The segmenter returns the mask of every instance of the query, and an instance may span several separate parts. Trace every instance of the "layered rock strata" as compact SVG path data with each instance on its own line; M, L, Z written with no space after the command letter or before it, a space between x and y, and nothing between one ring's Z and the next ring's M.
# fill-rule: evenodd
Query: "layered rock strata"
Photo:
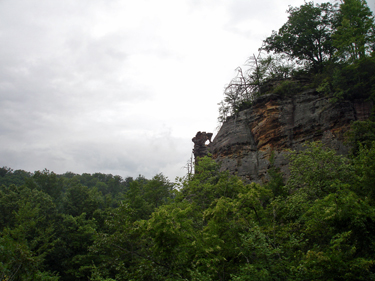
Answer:
M344 145L344 135L348 130L352 121L367 119L371 112L372 103L359 100L353 101L331 102L329 97L325 97L312 89L299 94L287 96L283 96L272 94L261 96L254 101L251 107L240 112L235 116L229 117L211 143L207 146L214 159L221 162L221 170L228 170L251 182L266 182L270 179L267 172L270 167L270 158L273 153L274 166L279 167L285 176L288 177L288 162L285 157L289 149L298 150L302 149L302 144L308 141L321 141L341 154L346 154L349 148Z

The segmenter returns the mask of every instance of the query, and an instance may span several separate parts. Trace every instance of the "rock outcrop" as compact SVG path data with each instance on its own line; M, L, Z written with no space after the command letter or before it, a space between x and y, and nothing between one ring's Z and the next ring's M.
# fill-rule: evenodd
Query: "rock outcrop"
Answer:
M321 141L341 154L347 153L349 148L344 145L344 134L350 127L351 121L367 119L370 114L373 104L359 100L353 102L347 101L332 103L329 98L321 95L312 89L299 94L287 96L283 96L272 94L262 96L256 99L250 108L239 112L237 116L229 117L223 125L208 148L214 159L221 162L221 169L235 173L250 182L265 182L269 179L267 171L270 167L270 158L272 152L275 166L280 168L286 177L288 176L288 162L285 157L288 149L299 150L306 141Z
M198 159L207 155L208 153L207 145L206 144L207 140L211 144L212 133L200 132L200 130L192 140L194 143L193 153L195 158L195 162L197 163Z

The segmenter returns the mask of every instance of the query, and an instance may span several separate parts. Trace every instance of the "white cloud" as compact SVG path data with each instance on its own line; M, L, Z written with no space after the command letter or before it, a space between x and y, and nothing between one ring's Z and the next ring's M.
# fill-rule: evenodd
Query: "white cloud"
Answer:
M234 75L234 69L245 62L248 56L257 51L265 37L271 34L272 29L278 29L287 18L286 11L288 4L301 5L304 1L269 0L265 1L245 0L162 0L158 1L142 0L81 0L52 1L48 0L5 0L0 2L0 84L0 165L31 171L47 168L58 173L69 171L78 173L87 172L102 172L130 176L141 174L150 177L161 171L171 179L184 174L183 166L190 157L192 146L191 139L197 131L214 131L216 127L217 103L221 100L224 86Z

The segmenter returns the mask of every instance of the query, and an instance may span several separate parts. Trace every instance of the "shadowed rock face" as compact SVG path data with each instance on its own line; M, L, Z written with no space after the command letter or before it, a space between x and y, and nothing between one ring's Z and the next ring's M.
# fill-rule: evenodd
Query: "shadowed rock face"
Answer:
M320 140L328 146L343 154L348 153L348 148L344 144L344 134L350 127L351 122L357 120L365 120L370 114L372 107L372 103L359 100L353 101L344 101L337 103L332 103L329 98L319 94L312 89L296 95L282 96L271 94L263 96L254 101L251 107L240 112L236 117L232 116L227 119L212 142L208 146L209 151L213 154L213 158L222 163L221 169L236 173L250 182L265 182L269 179L267 171L270 167L270 161L271 151L274 155L274 165L280 169L288 177L287 161L285 157L287 149L300 150L306 141L315 141Z
M207 139L211 144L212 133L200 132L200 130L192 140L194 143L193 153L195 157L195 161L197 162L198 158L206 156L208 154L208 150L206 145Z

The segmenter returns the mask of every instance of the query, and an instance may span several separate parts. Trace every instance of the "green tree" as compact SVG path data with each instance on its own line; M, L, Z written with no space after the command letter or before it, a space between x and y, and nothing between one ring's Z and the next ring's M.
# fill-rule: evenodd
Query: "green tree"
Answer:
M207 156L199 159L199 161L195 167L195 174L190 178L180 179L180 188L181 192L177 197L177 201L182 200L187 200L194 203L202 210L208 208L213 201L223 196L232 198L236 196L240 190L238 190L239 185L233 184L239 179L235 179L227 172L219 172L220 165L211 158Z
M169 182L168 178L167 178L161 173L156 175L150 180L149 180L145 186L145 191L144 198L150 203L151 203L153 208L157 208L162 205L168 202L168 199L171 199L173 196L173 184Z
M340 6L336 21L336 30L332 36L333 40L333 44L337 50L335 55L345 61L353 62L356 60L361 59L375 50L375 30L374 17L365 0L344 0Z
M142 236L143 245L149 245L143 248L141 262L145 270L141 273L144 277L148 276L155 280L181 280L188 275L187 269L190 265L190 263L197 251L200 244L196 239L200 234L196 226L197 215L196 210L192 205L187 202L182 202L162 206L153 212L149 220L136 223L139 227L143 229ZM158 274L153 275L153 271Z
M16 214L23 206L27 204L31 204L31 208L38 208L38 212L44 219L40 222L44 223L43 227L49 226L51 222L53 222L56 217L57 213L56 205L54 203L51 197L47 194L38 190L33 190L24 186L19 186L11 185L7 187L3 185L0 188L0 209L1 213L0 220L0 232L4 227L12 228L17 225L17 218Z
M144 219L148 219L153 210L153 209L150 203L145 200L144 195L144 185L143 183L136 180L130 183L128 190L124 195L124 203L126 203L132 210L132 215L135 222L135 220Z
M123 188L122 187L123 178L117 175L112 177L108 180L108 192L112 194L112 195L116 195L120 192L121 192Z
M55 201L56 202L61 200L62 192L64 188L64 183L63 179L58 177L54 172L50 172L49 170L45 169L42 171L38 171L34 172L34 173L30 180L27 181L26 185L31 188L36 188L46 193L52 197Z
M63 209L65 214L69 214L75 217L80 215L85 212L88 218L92 218L93 213L101 206L103 202L103 198L102 194L98 192L95 188L90 189L87 187L80 184L77 180L73 178L70 182L70 186L67 190L63 199Z
M336 67L331 77L327 78L327 80L331 80L332 87L331 88L336 100L349 99L347 100L364 99L375 101L375 56L371 57L365 57L355 61L351 64L345 63Z
M241 239L241 255L245 257L246 262L240 265L236 273L232 274L232 280L244 281L257 280L267 281L270 280L288 280L289 277L287 268L288 264L285 255L285 249L283 249L283 245L278 244L271 236L271 238L266 230L255 223L248 230L247 232L240 235Z
M139 177L135 180L130 182L126 192L123 197L125 204L126 202L133 211L134 216L135 220L140 219L147 219L155 209L162 205L167 203L169 199L172 199L173 195L173 185L164 175L160 173L154 176L151 180L147 180L143 177Z
M110 210L105 221L105 232L98 232L96 236L94 244L90 248L90 252L98 258L92 267L92 274L102 276L106 278L112 278L118 280L131 280L133 276L137 276L144 268L141 261L145 258L149 261L147 253L144 257L144 252L148 250L149 246L140 238L144 229L134 225L134 216L133 211L128 204L122 202L118 208ZM136 280L142 280L142 278L133 278Z
M372 145L364 146L360 145L358 150L357 155L353 160L353 164L356 174L355 172L356 177L353 185L354 189L358 195L362 196L363 199L367 199L372 206L375 206L375 163L373 160L375 156L375 141L372 141Z
M301 62L308 62L314 71L321 71L325 63L332 58L334 51L331 37L333 30L333 20L336 12L335 7L329 3L316 4L315 7L313 2L309 2L299 7L289 7L288 11L289 15L288 20L279 30L278 32L274 31L271 36L265 39L263 49L268 52L272 52L285 54L292 59L297 59Z
M311 143L301 152L292 154L290 158L290 177L286 185L286 189L289 195L284 198L280 197L273 200L271 204L275 223L272 232L276 243L281 246L281 251L288 256L287 274L297 280L305 279L310 280L368 280L374 277L373 267L374 263L374 239L371 233L375 226L374 221L375 210L371 203L373 168L368 160L373 157L372 152L367 151L356 158L354 162L342 156L337 155L334 151L323 147L321 143ZM370 165L368 169L363 167Z
M31 176L32 174L23 170L14 170L5 166L1 168L0 169L0 186L3 185L8 186L12 184L19 186L23 185Z
M361 146L364 147L371 148L373 143L375 140L375 122L370 120L362 121L357 120L359 121L354 121L351 125L350 129L347 134L348 138L347 140L347 144L351 147L351 154L353 154L353 156L357 155L359 151Z
M81 213L80 215L76 216L61 214L55 225L57 240L52 251L47 254L46 259L49 269L54 272L58 272L62 280L86 280L91 274L91 269L92 263L98 259L89 252L89 247L93 244L96 233L97 224L95 220L91 219L87 219L85 213Z
M25 186L17 187L13 185L7 188L3 187L0 194L1 207L5 207L2 214L2 224L0 230L0 275L3 280L57 280L57 277L46 270L45 257L52 249L56 241L54 234L53 220L56 214L56 210L51 197L41 191L28 189Z
M309 201L324 197L330 193L335 191L337 184L341 182L350 183L353 175L348 158L338 155L333 149L325 148L321 142L314 142L309 144L305 145L305 150L298 152L292 152L289 156L289 160L291 161L290 170L290 176L285 187L289 193L298 194L303 193Z
M298 265L296 275L311 280L371 280L374 276L373 268L374 262L374 238L372 234L374 227L375 209L369 205L367 200L361 200L359 196L348 188L346 184L341 184L339 188L335 191L321 199L315 200L303 216L304 225L303 233L306 240L306 246Z
M159 206L144 220L134 219L139 206L133 205L136 209L130 208L130 202L122 204L107 221L108 225L108 234L99 234L93 250L102 256L103 264L96 265L100 270L101 276L121 280L198 280L229 280L231 274L235 272L238 264L245 261L244 256L239 257L240 235L248 231L252 220L262 224L263 216L263 202L271 197L268 191L258 185L247 186L239 179L224 172L219 172L219 167L215 161L207 157L201 159L197 165L195 175L180 182L182 191L175 191L177 195L175 200ZM136 197L127 197L136 199L139 193L135 191ZM156 179L159 187L160 179ZM152 180L145 184L153 183Z

